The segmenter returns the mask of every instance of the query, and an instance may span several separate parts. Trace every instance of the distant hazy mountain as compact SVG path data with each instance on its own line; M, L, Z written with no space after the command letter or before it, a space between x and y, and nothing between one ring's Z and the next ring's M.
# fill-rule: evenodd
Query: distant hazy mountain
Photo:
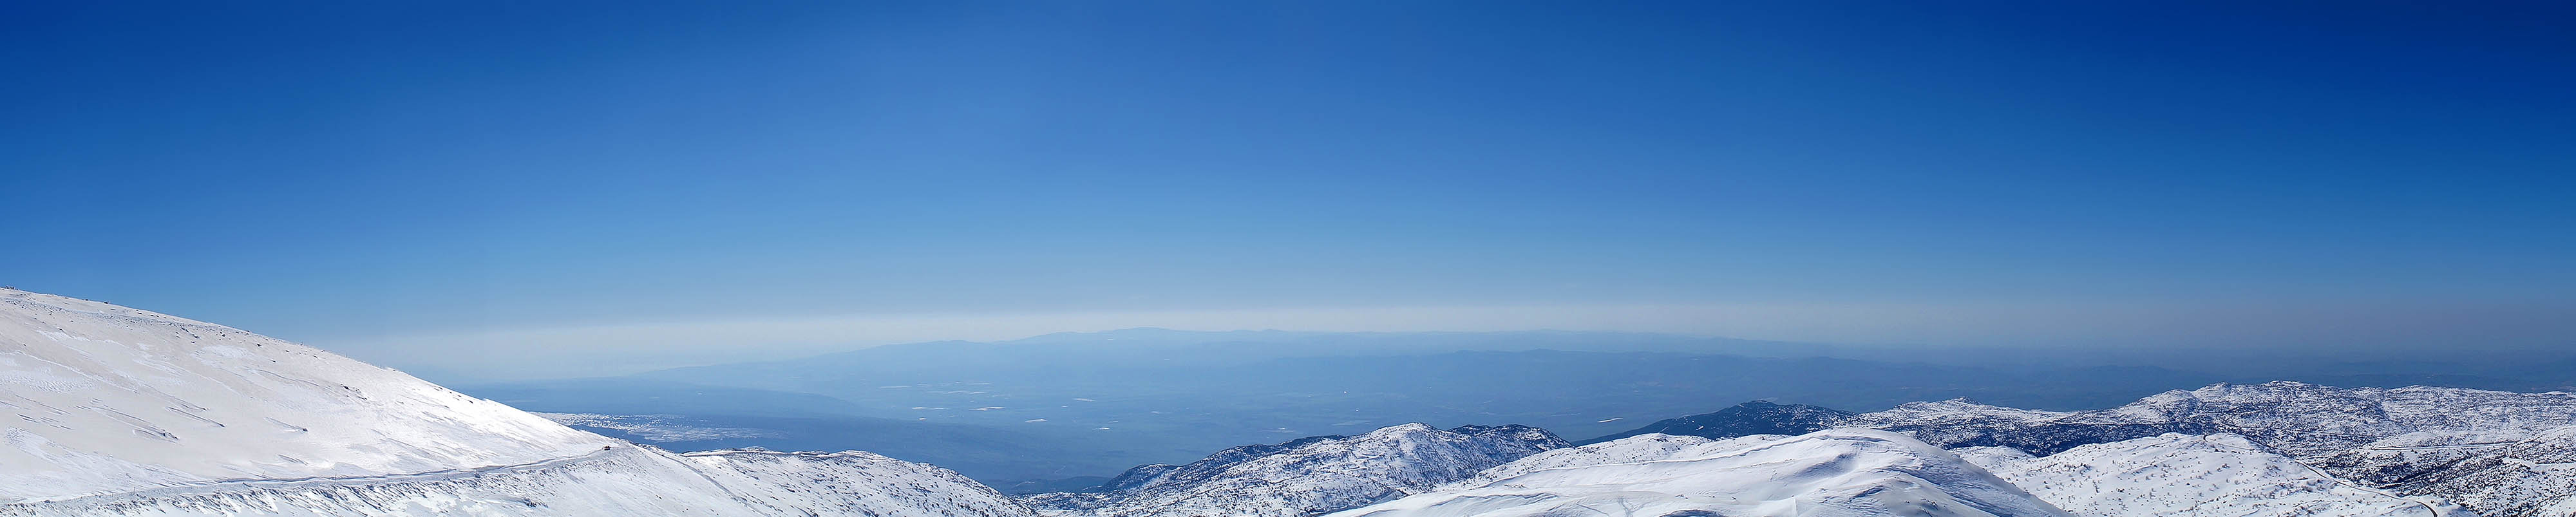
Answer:
M1691 436L1719 439L1763 434L1800 435L1828 428L1851 417L1853 413L1817 406L1793 404L1785 405L1762 401L1750 401L1716 412L1662 420L1637 429L1581 441L1578 445L1604 442L1648 434Z

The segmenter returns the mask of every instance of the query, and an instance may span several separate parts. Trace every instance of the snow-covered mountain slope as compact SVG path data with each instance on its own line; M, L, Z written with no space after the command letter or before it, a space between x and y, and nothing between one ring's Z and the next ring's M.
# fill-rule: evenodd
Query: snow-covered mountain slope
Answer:
M0 500L51 499L225 480L387 475L525 463L585 454L617 442L574 430L507 406L462 395L406 375L311 348L226 327L85 300L10 290L0 291L0 391L0 410L16 414L0 424L0 494Z
M468 397L394 371L230 328L76 299L0 289L0 409L15 413L0 426L0 515L549 515L912 515L1027 516L1033 513L990 489L944 469L855 452L827 454L724 451L679 455L577 431L497 403Z
M1900 431L1942 447L2004 446L2044 456L2083 446L2178 433L2196 435L2232 434L2339 479L2401 494L2442 497L2487 517L2567 515L2547 512L2547 499L2573 493L2547 486L2576 486L2576 471L2510 467L2525 462L2514 455L2546 455L2556 429L2576 424L2576 393L2518 393L2441 387L2341 388L2291 382L2250 385L2223 384L2155 395L2117 408L2076 412L2035 411L1981 405L1959 400L1908 404L1886 411L1855 416L1837 425Z
M1819 406L1774 403L1765 401L1750 401L1715 412L1661 420L1636 429L1583 441L1577 444L1599 443L1647 434L1659 434L1713 438L1726 438L1764 434L1797 435L1824 429L1852 417L1851 413Z
M808 515L1027 517L1033 513L995 492L944 469L897 461L866 453L775 453L763 451L721 451L679 455L645 447L623 445L585 455L522 465L390 476L216 483L54 501L0 504L0 516L137 516L186 515L380 516L479 515L487 516Z
M1104 485L1105 492L1038 494L1021 499L1051 514L1111 517L1174 517L1218 515L1244 517L1294 517L1351 508L1423 491L1523 457L1568 445L1545 430L1523 426L1468 426L1445 430L1417 423L1382 428L1363 435L1313 437L1277 444L1231 448L1189 465L1151 465L1138 467Z
M1582 447L1597 452L1563 452L1523 459L1531 463L1498 467L1495 477L1443 487L1438 491L1332 514L1337 517L1522 517L1593 515L1620 517L1694 517L2053 516L2069 515L1946 451L1894 433L1855 429L1823 431L1795 437L1749 437L1718 441L1651 434Z
M2381 446L2402 447L2434 437L2526 437L2553 428L2576 424L2576 393L2520 393L2440 387L2372 388L2341 388L2293 382L2275 382L2251 385L2220 384L2187 391L2169 391L2116 408L2076 412L2037 411L1980 405L1961 400L1909 403L1890 410L1856 416L1837 424L1908 432L1929 443L1946 447L2005 446L2044 455L2078 446L2156 436L2170 432L2189 434L2232 433L2297 458L2321 458L2346 451Z
M2576 515L2576 425L2547 431L2515 443L2477 448L2478 452L2457 461L2448 462L2393 485L2393 489L2410 493L2441 494L2486 516L2559 516Z
M2110 517L2259 517L2284 516L2343 517L2412 517L2465 515L2437 498L2410 498L2340 480L2231 434L2201 435L2168 434L2110 443L2086 445L2044 457L2034 457L2019 450L2001 447L1969 447L1953 452L2053 504L2074 514Z
M1443 485L1435 490L1463 489L1486 485L1498 480L1541 470L1580 467L1605 464L1656 461L1680 457L1696 457L1708 455L1712 451L1723 451L1788 438L1783 435L1757 435L1716 440L1702 437L1648 434L1598 444L1557 449L1529 456L1483 471L1472 477Z

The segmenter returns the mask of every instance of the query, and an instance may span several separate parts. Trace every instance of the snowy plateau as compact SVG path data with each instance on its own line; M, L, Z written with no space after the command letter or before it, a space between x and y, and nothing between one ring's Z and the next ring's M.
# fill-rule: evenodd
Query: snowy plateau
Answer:
M1868 516L2560 517L2576 515L2576 394L2504 392L2435 387L2343 388L2288 382L2178 389L2105 410L2063 412L1996 407L1960 400L1911 403L1871 414L1761 401L1574 444L1541 429L1515 425L1399 425L1350 436L1322 436L1226 449L1185 465L1140 465L1091 490L1010 497L948 470L864 452L663 451L566 427L652 426L601 415L533 414L320 350L216 325L96 302L0 289L0 411L0 515L602 515L778 515L1155 517L1637 516L1641 517Z

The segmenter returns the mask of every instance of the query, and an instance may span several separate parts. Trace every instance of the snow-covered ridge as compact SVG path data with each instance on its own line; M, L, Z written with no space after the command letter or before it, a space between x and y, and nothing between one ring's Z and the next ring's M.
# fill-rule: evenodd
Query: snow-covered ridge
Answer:
M1528 455L1566 446L1565 442L1542 430L1524 426L1468 426L1445 430L1415 423L1382 428L1360 436L1319 436L1270 445L1235 447L1187 465L1150 465L1136 468L1107 484L1107 492L1038 494L1020 499L1051 514L1114 517L1174 517L1212 515L1255 517L1297 517L1354 507L1422 491Z
M1512 517L1602 515L1618 517L1709 516L1814 516L1818 517L1953 516L2063 517L2069 515L1950 453L1898 434L1869 430L1826 430L1795 437L1759 436L1718 441L1657 435L1643 435L1529 458L1442 490L1332 514L1336 517Z
M2236 434L2294 457L2311 458L2380 445L2381 440L2416 442L2442 437L2522 437L2576 423L2576 392L2520 393L2443 387L2342 388L2283 381L2258 384L2218 384L2197 389L2163 392L2117 408L2074 412L2035 411L1974 404L1963 400L1909 403L1886 411L1855 416L1837 425L1908 431L1926 442L1946 447L2005 446L2046 455L2077 446L2176 433L2193 434Z
M2285 381L2256 384L2224 384L2160 393L2119 407L2092 411L2043 411L1983 405L1962 399L1909 403L1884 411L1855 415L1821 411L1794 412L1734 410L1658 422L1681 433L1726 436L1757 428L1847 428L1895 431L1941 448L1998 461L2010 455L2092 472L2085 481L2113 487L2114 495L2087 494L2073 489L2024 486L2080 512L2105 515L2238 515L2225 510L2253 508L2248 515L2302 515L2315 505L2351 506L2334 514L2375 515L2351 508L2380 508L2391 514L2422 514L2450 501L2486 517L2560 516L2576 514L2576 468L2560 468L2576 459L2576 392L2522 393L2442 387L2344 388ZM2015 479L2035 483L2070 482L2043 469ZM2312 501L2309 507L2253 504L2249 500ZM2416 502L2355 503L2394 494ZM2233 465L2230 473L2193 469L2194 464ZM2158 505L2200 496L2211 498L2182 506ZM2121 490L2158 492L2162 496L2118 495ZM2122 464L2142 470L2111 473ZM2121 475L2150 476L2154 479L2120 479Z

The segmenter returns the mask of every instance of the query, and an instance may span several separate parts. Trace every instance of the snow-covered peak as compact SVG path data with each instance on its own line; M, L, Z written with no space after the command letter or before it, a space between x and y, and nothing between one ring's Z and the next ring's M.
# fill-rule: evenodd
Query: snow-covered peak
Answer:
M1419 422L1382 428L1357 436L1317 436L1276 444L1233 447L1184 466L1147 465L1133 470L1108 484L1108 492L1038 494L1022 500L1058 514L1126 517L1220 515L1255 517L1295 517L1354 507L1425 490L1537 452L1565 447L1566 443L1546 431L1526 426L1466 426L1444 431Z
M2069 515L1952 454L1896 433L1848 429L1823 431L1795 437L1754 437L1684 445L1693 440L1648 435L1588 446L1606 452L1592 455L1558 454L1551 467L1512 472L1472 486L1465 482L1442 490L1337 513L1333 517L1423 517L1601 515L1616 517L1708 516L2006 516L2039 517ZM1670 451L1658 458L1653 451Z
M574 430L497 403L465 396L407 375L315 349L227 327L92 301L10 290L0 292L0 410L15 414L0 425L0 500L51 499L227 480L367 476L521 464L584 454L619 442Z

